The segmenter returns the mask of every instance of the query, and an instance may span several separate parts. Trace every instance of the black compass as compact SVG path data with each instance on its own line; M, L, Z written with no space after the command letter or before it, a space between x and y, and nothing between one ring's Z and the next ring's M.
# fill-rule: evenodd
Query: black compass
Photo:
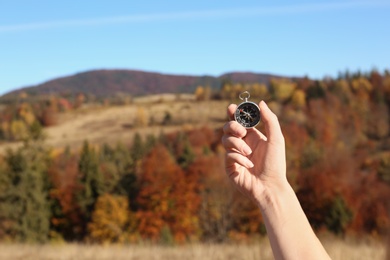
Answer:
M245 101L238 105L238 106L234 114L234 119L239 123L246 128L251 128L256 126L260 121L260 109L257 104L248 100L250 96L249 92L245 91L239 95L239 98Z

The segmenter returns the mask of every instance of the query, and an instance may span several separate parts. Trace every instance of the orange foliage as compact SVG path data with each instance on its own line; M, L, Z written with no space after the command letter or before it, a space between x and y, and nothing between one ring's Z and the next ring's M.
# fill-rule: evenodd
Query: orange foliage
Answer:
M76 200L75 195L81 188L77 182L78 164L76 157L69 155L67 156L63 154L55 158L48 171L48 172L52 185L50 192L50 197L59 204L60 211L58 214L54 214L51 220L53 226L64 232L65 237L70 236L78 236L82 231L82 220Z
M142 237L157 241L161 236L161 232L164 226L168 226L177 242L182 242L193 237L197 234L198 219L196 213L199 206L199 199L195 191L195 183L187 182L185 174L177 164L172 156L164 146L157 145L145 159L143 165L142 172L140 178L140 189L137 201L140 209L137 213L139 224L138 230Z

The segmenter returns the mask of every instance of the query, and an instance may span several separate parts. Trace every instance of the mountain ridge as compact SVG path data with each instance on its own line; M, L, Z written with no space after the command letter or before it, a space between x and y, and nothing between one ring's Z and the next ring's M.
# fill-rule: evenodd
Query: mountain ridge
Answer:
M32 86L25 87L5 93L0 99L5 99L14 97L24 92L30 95L43 95L47 94L62 95L69 95L81 93L86 94L91 94L97 97L107 97L123 93L130 94L136 96L151 94L170 93L193 93L197 86L209 86L213 89L218 89L225 80L234 83L238 82L247 83L259 83L268 84L272 78L292 78L265 73L243 72L231 72L225 73L219 76L203 75L180 75L125 69L100 69L81 72L71 75L60 77Z

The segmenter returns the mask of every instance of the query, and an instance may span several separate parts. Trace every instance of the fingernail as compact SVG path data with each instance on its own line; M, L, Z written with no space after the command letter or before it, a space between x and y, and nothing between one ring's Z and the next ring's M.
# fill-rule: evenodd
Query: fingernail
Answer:
M243 151L245 154L246 155L250 155L252 152L251 148L248 146L244 146Z
M246 167L249 168L253 168L254 166L254 164L248 159L246 163Z

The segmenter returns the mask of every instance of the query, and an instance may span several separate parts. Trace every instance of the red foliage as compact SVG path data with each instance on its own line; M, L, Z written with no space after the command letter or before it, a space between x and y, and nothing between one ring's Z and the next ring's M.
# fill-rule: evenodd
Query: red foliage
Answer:
M83 225L82 220L75 196L76 192L81 189L77 182L78 166L77 158L73 156L66 157L65 155L61 155L54 159L48 171L48 172L52 185L50 192L50 197L58 203L60 211L53 215L51 222L53 226L57 228L65 234L65 236L78 236L82 231L81 225Z
M196 214L199 206L199 198L195 191L196 186L194 182L194 176L190 176L188 180L193 180L187 182L187 179L183 171L176 163L172 156L164 146L157 145L145 159L143 163L142 172L140 178L140 189L137 201L140 209L137 213L139 224L138 230L144 238L148 238L155 241L161 238L161 232L165 225L169 227L176 241L181 242L197 234L197 218Z

